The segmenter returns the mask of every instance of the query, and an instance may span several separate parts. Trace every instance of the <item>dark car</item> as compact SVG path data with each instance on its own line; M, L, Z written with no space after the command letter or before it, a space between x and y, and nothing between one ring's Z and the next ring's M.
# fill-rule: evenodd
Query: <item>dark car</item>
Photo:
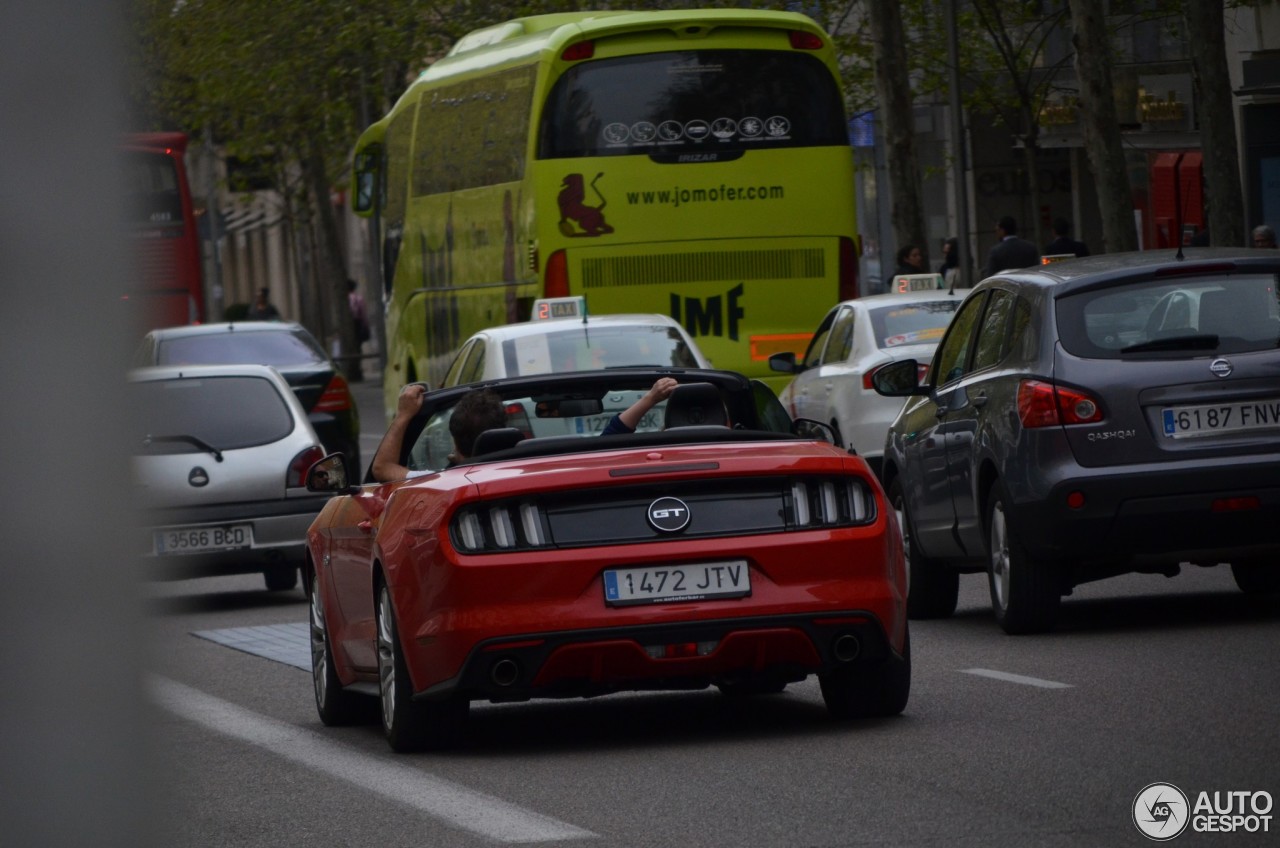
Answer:
M1097 256L1002 274L979 283L959 311L935 354L925 385L917 385L916 362L898 362L876 374L877 391L910 398L888 432L883 478L906 535L910 575L909 612L914 618L951 615L956 605L958 572L987 570L995 618L1011 634L1052 628L1063 596L1080 583L1134 571L1176 575L1184 562L1207 566L1229 562L1237 585L1246 593L1280 591L1280 310L1277 304L1280 251L1193 249L1182 255L1169 251Z
M298 397L316 433L327 451L344 453L352 467L360 467L359 412L346 379L312 334L298 323L278 321L251 321L174 327L154 330L146 334L134 357L134 367L203 364L259 364L273 366L285 379Z
M430 392L400 445L399 460L416 477L347 487L347 470L336 455L312 466L310 488L337 493L309 529L305 585L309 589L315 700L325 725L356 720L361 693L379 694L384 732L395 751L444 746L457 742L471 702L594 696L633 690L689 690L716 686L733 697L779 691L815 674L828 710L838 718L896 715L907 703L911 681L905 574L899 529L866 462L833 445L821 424L795 428L770 389L737 373L692 369L621 369L508 378ZM680 382L663 407L664 429L625 435L597 435L588 427L563 428L561 415L598 416L611 395L634 395L661 376ZM469 460L451 461L448 422L456 404L476 385L495 391L514 425L480 433ZM557 414L528 419L524 410L540 406Z

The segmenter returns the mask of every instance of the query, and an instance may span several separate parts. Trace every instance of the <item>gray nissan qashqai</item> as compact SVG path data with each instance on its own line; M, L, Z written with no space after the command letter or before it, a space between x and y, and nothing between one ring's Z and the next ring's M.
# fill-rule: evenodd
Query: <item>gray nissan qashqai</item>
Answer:
M1189 249L1086 257L1002 274L982 281L958 311L921 385L913 361L896 362L875 375L876 391L908 399L887 435L883 478L904 533L909 561L909 615L918 618L950 616L957 605L958 573L987 570L995 618L1008 633L1038 632L1054 627L1062 596L1081 583L1131 572L1178 574L1181 564L1228 564L1241 591L1280 592L1280 347L1280 252L1248 249Z

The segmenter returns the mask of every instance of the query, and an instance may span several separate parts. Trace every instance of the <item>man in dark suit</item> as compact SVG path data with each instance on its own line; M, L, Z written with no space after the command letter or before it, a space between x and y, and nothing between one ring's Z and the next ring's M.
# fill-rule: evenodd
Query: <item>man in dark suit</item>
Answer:
M1045 247L1044 254L1046 256L1073 254L1077 257L1088 256L1090 251L1083 242L1071 238L1071 225L1065 218L1056 218L1053 223L1052 228L1056 238Z
M1040 253L1033 243L1018 237L1017 232L1018 228L1016 220L1010 216L1004 216L996 223L996 233L1001 240L990 249L983 272L983 278L989 277L1003 270L1024 268L1038 265L1040 261Z

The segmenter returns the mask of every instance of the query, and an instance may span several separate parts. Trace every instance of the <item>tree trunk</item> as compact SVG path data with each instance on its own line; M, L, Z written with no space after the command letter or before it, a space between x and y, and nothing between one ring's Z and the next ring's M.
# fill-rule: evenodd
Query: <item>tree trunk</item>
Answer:
M927 269L931 266L928 254L928 241L924 222L919 171L915 149L914 116L900 7L897 3L874 1L866 4L873 43L876 88L878 103L877 116L882 126L890 181L891 218L896 245L913 244L920 248Z
M350 380L360 380L361 366L357 336L349 305L347 279L337 222L331 198L331 184L321 155L313 149L308 154L305 164L315 217L314 235L315 276L328 344L335 338L338 342L336 357Z
M1096 185L1105 252L1136 251L1138 242L1133 213L1132 193L1121 139L1111 74L1109 51L1110 39L1102 0L1069 0L1076 70L1080 86L1080 115L1087 156Z
M1184 18L1192 63L1192 73L1204 164L1205 187L1208 203L1208 227L1211 244L1236 247L1246 245L1243 215L1243 204L1231 84L1225 50L1224 15L1224 0L1185 0Z

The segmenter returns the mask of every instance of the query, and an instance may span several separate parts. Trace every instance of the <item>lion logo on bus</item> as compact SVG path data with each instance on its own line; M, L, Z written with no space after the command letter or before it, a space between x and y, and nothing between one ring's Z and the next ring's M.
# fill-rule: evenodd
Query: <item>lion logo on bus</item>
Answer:
M560 230L567 237L598 236L614 232L613 227L606 222L603 211L607 201L595 186L604 173L598 173L589 185L600 201L599 207L585 204L586 195L583 174L575 173L564 176L558 201L561 217L559 224Z

